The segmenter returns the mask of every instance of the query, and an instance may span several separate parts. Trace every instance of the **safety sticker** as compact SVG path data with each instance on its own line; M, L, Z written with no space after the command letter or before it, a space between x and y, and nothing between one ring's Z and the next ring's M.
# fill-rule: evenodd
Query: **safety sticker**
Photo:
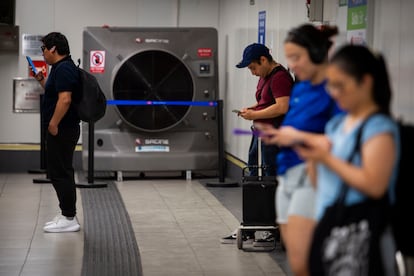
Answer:
M169 146L155 145L139 145L135 147L135 152L168 152L170 151L170 147Z
M198 56L201 57L212 57L213 53L212 48L198 48L197 51Z
M90 72L93 73L104 73L105 67L105 51L95 50L91 51L90 52Z

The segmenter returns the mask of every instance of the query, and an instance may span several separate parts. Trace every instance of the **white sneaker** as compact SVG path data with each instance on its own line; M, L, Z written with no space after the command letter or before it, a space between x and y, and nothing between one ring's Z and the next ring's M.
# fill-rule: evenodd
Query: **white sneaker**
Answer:
M56 233L65 232L75 232L80 230L80 226L75 216L72 221L68 219L64 216L60 216L57 220L49 224L44 226L43 230L46 232Z
M52 220L45 223L44 226L46 226L57 222L62 216L63 215L59 214L55 216Z

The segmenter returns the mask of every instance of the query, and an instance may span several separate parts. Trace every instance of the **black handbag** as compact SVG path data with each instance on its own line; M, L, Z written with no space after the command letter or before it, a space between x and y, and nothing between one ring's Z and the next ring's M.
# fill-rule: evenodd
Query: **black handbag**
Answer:
M374 275L379 276L384 275L384 269L381 254L380 245L380 241L389 221L388 214L389 213L388 192L380 199L368 199L360 203L348 206L344 205L349 186L343 183L341 191L337 199L334 204L327 208L323 216L316 226L314 232L310 250L309 261L309 265L310 275L317 276L330 275L328 276L338 275L345 276ZM360 140L363 127L367 119L358 130L356 144L354 150L348 160L349 163L355 154L360 150Z

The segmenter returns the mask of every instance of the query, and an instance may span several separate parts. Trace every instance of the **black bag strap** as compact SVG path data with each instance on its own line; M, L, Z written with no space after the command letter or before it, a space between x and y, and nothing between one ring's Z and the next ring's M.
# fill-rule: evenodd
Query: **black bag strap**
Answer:
M354 157L361 149L361 140L364 127L371 117L372 117L377 113L375 112L371 114L361 123L361 124L358 129L357 135L356 136L356 140L354 148L347 160L351 164ZM340 193L336 202L336 203L340 204L344 204L345 202L346 196L348 192L349 188L349 187L346 183L342 182L342 185Z
M273 76L278 72L281 71L285 71L290 77L292 81L292 83L294 82L292 77L286 68L285 68L280 64L272 69L272 70L268 76L266 76L265 81L266 85L268 82L268 86L267 93L270 93L272 99L274 100L273 95L271 88L271 84ZM266 86L264 84L263 87L261 91L260 92L258 99L260 100L263 92L263 88Z
M272 78L276 73L280 71L284 71L289 75L292 82L293 84L294 82L294 81L288 70L285 68L280 64L280 65L275 67L271 72L268 77L267 76L269 83L268 88L267 92L268 91L272 97L272 99L274 99L273 94L271 87Z
M275 74L280 71L282 71L286 72L289 76L292 82L293 85L294 81L294 80L290 73L285 67L280 64L274 68L273 69L267 78L268 78L268 86L267 93L269 93L272 99L274 105L275 102L276 104L276 100L274 98L272 88L271 89L272 83L272 79ZM274 127L279 127L282 121L284 120L285 116L286 115L280 115L280 116L273 118L274 120L274 124L273 122ZM260 98L263 92L263 91L260 92Z

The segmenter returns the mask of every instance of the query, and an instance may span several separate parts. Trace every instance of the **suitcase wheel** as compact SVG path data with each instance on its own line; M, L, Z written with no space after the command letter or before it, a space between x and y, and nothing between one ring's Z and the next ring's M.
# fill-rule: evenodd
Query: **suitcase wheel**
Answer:
M236 241L237 239L237 245L238 249L242 249L243 247L243 235L242 231L243 233L242 229L239 228L237 232Z

